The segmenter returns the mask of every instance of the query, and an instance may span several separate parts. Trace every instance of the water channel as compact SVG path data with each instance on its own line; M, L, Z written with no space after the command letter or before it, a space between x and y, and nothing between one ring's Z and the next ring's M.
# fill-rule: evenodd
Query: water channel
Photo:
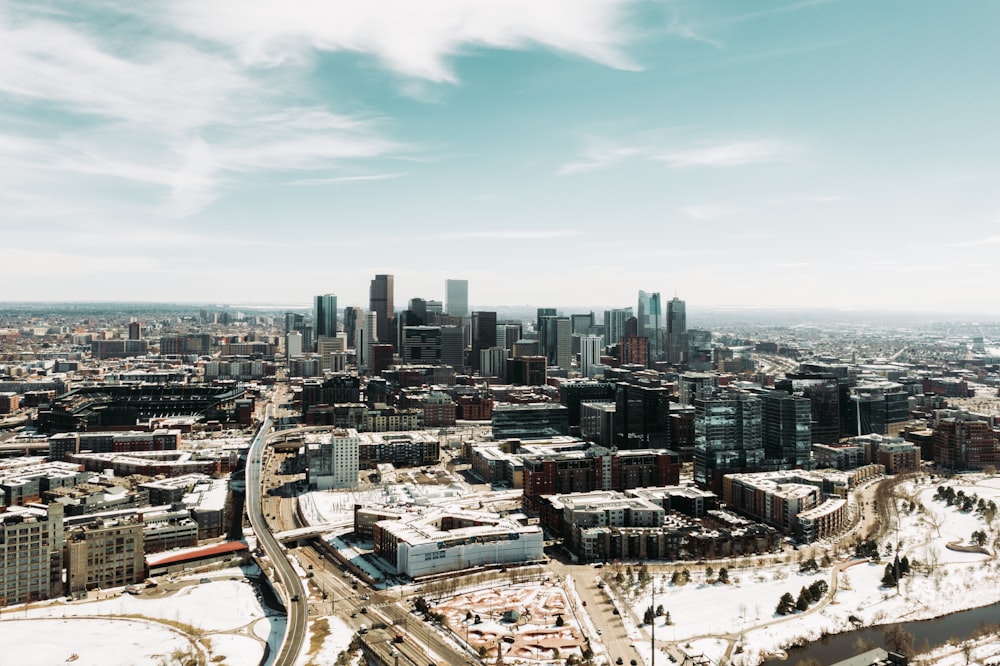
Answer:
M951 639L963 640L970 637L981 624L1000 624L1000 602L988 606L959 612L935 619L905 622L900 625L913 635L915 649L936 648ZM854 656L858 653L856 642L860 640L870 642L879 647L883 647L883 632L887 625L864 628L830 636L811 642L801 647L788 649L788 660L772 659L764 662L764 666L792 666L802 659L813 658L825 666Z

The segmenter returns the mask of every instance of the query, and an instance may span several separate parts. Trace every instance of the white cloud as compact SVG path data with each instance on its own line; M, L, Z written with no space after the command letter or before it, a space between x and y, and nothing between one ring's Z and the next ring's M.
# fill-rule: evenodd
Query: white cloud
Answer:
M729 217L740 212L741 209L730 206L718 204L702 204L685 206L680 209L684 214L696 220L706 221Z
M672 150L656 155L654 159L664 162L671 167L732 167L778 160L787 157L791 150L789 146L781 142L767 139L736 141L679 150Z
M621 70L636 68L620 47L628 38L625 22L630 0L439 0L420 2L393 0L367 0L363 2L327 2L323 0L301 0L292 4L281 0L218 0L208 3L198 0L181 0L161 9L163 18L182 31L225 45L249 65L267 67L308 58L313 51L354 52L373 55L386 67L405 76L440 82L453 82L457 79L448 61L466 49L478 47L516 49L539 46L584 57Z
M0 118L0 176L13 174L19 182L64 192L77 191L91 208L120 206L110 190L130 182L133 194L156 211L185 216L197 211L257 173L351 170L355 162L387 157L410 158L421 150L386 136L384 119L356 112L338 113L301 86L316 52L348 51L371 55L385 67L419 85L455 81L450 61L467 50L481 47L509 49L548 48L619 68L634 68L620 48L627 41L626 12L634 0L568 0L539 3L532 0L442 0L431 4L377 0L361 3L265 0L204 2L181 0L153 5L96 5L69 9L40 2L15 2L0 8L0 100L19 114ZM297 179L297 185L395 178L396 174ZM29 213L46 208L22 198L18 208Z
M456 240L479 239L508 240L543 240L557 238L577 236L579 232L568 230L513 230L509 231L495 231L461 232L442 234L434 237L438 240Z
M794 147L784 142L771 139L757 139L708 144L687 148L663 148L638 141L618 142L596 139L590 139L587 147L577 160L564 164L556 170L556 175L573 175L606 169L633 159L650 160L664 163L672 168L712 167L723 168L776 161L789 158L795 151Z
M616 146L605 144L594 144L584 152L579 160L565 164L557 170L556 175L572 175L602 170L632 158L644 156L647 151L643 148L628 146Z
M378 174L339 176L323 178L304 179L290 182L289 184L306 186L317 185L342 184L350 183L389 180L402 177L406 174L400 173L382 173Z

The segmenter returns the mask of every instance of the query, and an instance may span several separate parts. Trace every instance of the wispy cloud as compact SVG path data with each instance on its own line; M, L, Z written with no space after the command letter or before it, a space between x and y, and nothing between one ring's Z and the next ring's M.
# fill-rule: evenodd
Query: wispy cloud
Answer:
M729 20L733 22L742 22L770 16L797 12L803 10L818 6L830 4L838 0L801 0L799 1L776 7L751 12L736 16Z
M694 205L684 206L679 210L692 219L706 221L729 217L739 213L741 209L730 206L718 204L702 204L700 205Z
M770 139L757 139L710 143L687 148L662 148L652 145L640 145L629 143L616 143L605 140L592 140L578 159L560 166L556 171L556 175L573 175L607 169L630 160L650 160L663 163L672 168L714 167L719 168L734 167L789 159L798 149L786 142Z
M671 150L653 157L671 167L732 167L764 162L770 162L787 157L791 151L790 147L782 142L765 139L736 141L678 150Z
M648 149L631 146L615 146L601 142L593 145L584 151L578 160L563 165L556 171L556 175L571 175L602 170L632 158L648 155Z
M481 239L504 240L541 240L577 236L579 232L568 230L510 230L508 231L490 231L460 232L441 234L433 237L437 240L445 240L449 241L460 240Z
M342 176L323 178L304 179L289 182L290 185L306 186L348 184L351 183L390 180L400 178L406 174L400 173L382 173L378 174Z
M692 25L681 22L675 15L667 25L667 33L674 36L688 41L692 41L706 44L718 50L723 50L724 46L722 42L711 38L698 31Z

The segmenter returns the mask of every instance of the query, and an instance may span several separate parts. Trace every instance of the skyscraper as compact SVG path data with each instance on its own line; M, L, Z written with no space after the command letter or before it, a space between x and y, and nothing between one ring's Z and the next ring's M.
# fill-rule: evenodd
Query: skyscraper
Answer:
M326 294L314 296L314 332L317 338L324 337L335 337L337 333L337 296L334 294Z
M356 331L359 326L363 326L364 311L358 307L346 307L344 313L344 329L347 339L347 346L354 349L356 345Z
M600 359L603 348L603 340L602 336L590 335L585 335L580 338L580 372L583 377L590 377L592 368L600 363Z
M394 279L393 275L379 274L370 282L370 311L377 313L377 329L372 337L382 343L394 343L394 320L395 316L394 305Z
M633 316L631 308L616 309L606 310L604 314L605 340L606 345L617 345L625 333L625 322Z
M667 304L666 340L667 344L667 362L674 364L680 364L686 361L687 342L686 315L686 303L674 296Z
M662 350L661 335L661 301L659 292L648 293L640 290L638 297L637 319L639 328L638 335L649 339L650 356L657 359Z
M480 370L480 351L496 346L496 312L477 311L472 313L472 352L470 361L474 370Z
M448 315L457 316L469 316L468 295L468 281L460 279L446 279L446 311Z

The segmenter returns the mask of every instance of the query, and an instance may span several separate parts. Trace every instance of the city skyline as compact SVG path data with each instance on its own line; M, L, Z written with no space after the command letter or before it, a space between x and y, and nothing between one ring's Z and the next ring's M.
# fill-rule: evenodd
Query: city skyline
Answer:
M999 101L993 34L1000 7L983 1L967 3L960 14L947 5L825 0L708 3L607 1L392 4L305 4L294 12L284 3L202 3L180 0L147 7L13 2L0 9L0 205L7 273L27 278L0 293L2 301L92 301L308 303L315 293L337 293L341 304L364 306L371 276L393 274L398 296L443 299L446 278L468 279L470 306L505 303L633 305L640 288L703 307L826 308L999 314L1000 295L989 289L1000 230L994 122Z

